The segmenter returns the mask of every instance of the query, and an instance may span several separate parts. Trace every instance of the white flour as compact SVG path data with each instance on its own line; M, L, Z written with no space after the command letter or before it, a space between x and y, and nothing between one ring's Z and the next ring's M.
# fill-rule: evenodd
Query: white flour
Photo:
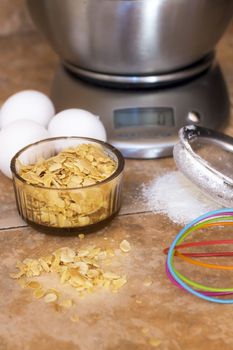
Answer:
M215 202L210 199L178 171L172 171L154 180L148 185L143 187L143 196L146 203L147 209L152 211L166 214L173 222L180 224L186 224L188 223L197 217L209 211L217 209L221 207Z

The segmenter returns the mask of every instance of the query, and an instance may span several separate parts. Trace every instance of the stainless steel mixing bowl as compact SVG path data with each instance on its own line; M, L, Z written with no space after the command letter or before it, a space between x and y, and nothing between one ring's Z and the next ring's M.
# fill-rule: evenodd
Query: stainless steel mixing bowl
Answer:
M27 0L30 12L36 24L44 33L54 49L64 61L84 69L107 74L157 74L175 71L196 62L213 49L223 34L233 14L233 0L227 0Z

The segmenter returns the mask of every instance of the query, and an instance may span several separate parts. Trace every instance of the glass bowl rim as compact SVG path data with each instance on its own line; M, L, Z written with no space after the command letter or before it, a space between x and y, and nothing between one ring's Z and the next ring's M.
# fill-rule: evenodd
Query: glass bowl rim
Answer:
M120 151L110 144L106 142L92 138L75 136L62 136L58 137L53 137L44 139L30 144L24 147L17 152L12 159L10 164L10 168L13 175L19 180L26 185L46 190L66 191L79 190L84 190L88 188L93 188L100 185L107 183L111 181L122 173L124 169L125 161L123 156ZM78 140L88 141L102 145L104 148L109 150L117 157L118 163L117 167L113 173L108 177L102 181L96 183L91 185L80 187L69 187L71 188L63 187L59 188L43 186L39 185L31 184L21 177L16 170L16 162L19 156L28 149L39 144L57 140L68 140L71 139L80 139Z

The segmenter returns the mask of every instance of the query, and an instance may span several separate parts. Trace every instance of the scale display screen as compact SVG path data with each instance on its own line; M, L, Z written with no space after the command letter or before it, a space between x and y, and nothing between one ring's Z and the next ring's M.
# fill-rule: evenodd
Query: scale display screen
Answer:
M155 126L174 127L175 123L174 122L174 113L172 108L158 107L147 107L143 108L128 108L115 110L113 114L114 123L115 129L122 128L132 127L139 126Z

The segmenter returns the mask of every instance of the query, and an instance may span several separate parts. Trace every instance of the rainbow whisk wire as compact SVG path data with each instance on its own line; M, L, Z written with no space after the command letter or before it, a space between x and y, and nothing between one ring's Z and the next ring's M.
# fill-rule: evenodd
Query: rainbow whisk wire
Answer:
M190 257L207 256L233 256L233 252L209 253L196 253L184 254L180 253L178 249L189 246L200 246L218 244L232 244L233 240L210 241L198 242L183 244L182 243L188 235L197 230L208 227L219 226L233 226L233 207L228 209L222 209L209 212L195 219L181 230L171 245L168 251L166 265L166 269L168 276L173 283L179 287L202 299L213 302L223 304L233 304L233 299L223 299L219 298L226 295L233 294L233 288L217 288L206 286L197 282L193 281L182 274L174 267L174 258L176 255L190 263L210 268L214 268L222 270L233 270L233 266L217 265L198 262Z

